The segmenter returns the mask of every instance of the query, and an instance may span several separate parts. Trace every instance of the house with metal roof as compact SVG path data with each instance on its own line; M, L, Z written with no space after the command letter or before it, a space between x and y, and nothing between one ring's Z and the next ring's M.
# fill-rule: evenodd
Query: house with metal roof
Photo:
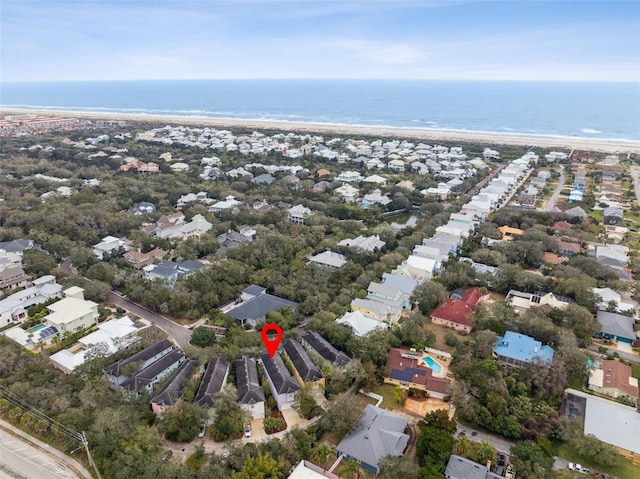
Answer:
M298 392L301 388L299 383L289 372L282 357L277 352L272 359L268 353L264 353L259 358L262 364L270 389L272 395L276 401L278 409L281 411L291 408Z
M367 405L362 416L360 427L346 435L336 448L336 454L344 456L347 460L352 458L358 462L362 468L375 474L380 473L380 463L386 456L393 456L398 457L402 455L409 441L409 435L405 433L408 423L406 418L371 405Z
M611 445L622 455L636 464L640 464L640 416L635 407L626 406L612 401L579 391L568 388L565 392L574 397L582 398L586 403L584 411L584 434L594 436L601 441Z
M390 286L396 288L400 290L405 294L411 296L413 292L418 285L418 282L413 279L389 273L383 273L382 278L382 284Z
M301 337L301 341L304 346L313 350L318 355L328 362L335 366L344 366L351 360L347 355L336 348L328 341L318 333L315 331L306 331Z
M345 239L339 242L338 241L338 246L342 246L349 247L366 251L372 251L381 250L386 244L384 241L380 240L379 235L366 237L360 236L354 239Z
M151 398L150 402L153 412L157 415L164 413L171 407L175 405L182 397L185 384L191 377L194 371L199 366L199 362L195 360L185 360L173 374L160 390Z
M325 379L322 374L319 367L313 363L303 346L299 342L289 339L283 344L283 349L289 359L293 365L293 372L301 387L309 384L313 388L325 388Z
M554 357L554 351L550 346L545 345L531 337L511 331L507 331L504 336L498 336L496 345L493 350L493 357L500 362L513 366L520 367L537 360L549 368Z
M265 417L265 397L263 389L260 384L257 370L256 359L245 356L235 362L237 387L239 395L239 401L241 408L251 413L254 419L261 419Z
M444 477L447 479L501 479L503 477L488 470L487 466L475 462L460 456L455 455L451 455L447 464Z
M600 330L595 334L598 336L615 341L619 341L631 344L638 338L634 330L634 319L621 314L598 310L597 314L597 319L601 326Z
M217 358L210 361L207 367L195 397L194 403L201 406L211 408L214 406L215 395L219 393L223 389L227 379L229 371L229 362L222 358Z
M339 253L328 250L325 251L309 258L310 263L322 268L330 270L336 270L344 266L347 262L347 257Z

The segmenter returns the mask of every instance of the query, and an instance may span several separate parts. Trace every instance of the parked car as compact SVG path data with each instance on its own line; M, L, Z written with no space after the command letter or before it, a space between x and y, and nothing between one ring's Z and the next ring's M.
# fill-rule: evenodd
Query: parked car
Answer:
M206 433L206 425L202 425L198 433L198 438L204 438L204 437Z
M250 424L246 424L244 430L245 437L248 438L251 436L251 426Z
M162 461L166 461L172 457L173 453L173 451L169 449L170 450L165 451L165 452L162 457Z
M580 472L583 470L581 465L577 463L569 463L568 466L569 469L573 471Z
M498 455L497 466L504 466L506 462L506 454L502 452L498 452Z

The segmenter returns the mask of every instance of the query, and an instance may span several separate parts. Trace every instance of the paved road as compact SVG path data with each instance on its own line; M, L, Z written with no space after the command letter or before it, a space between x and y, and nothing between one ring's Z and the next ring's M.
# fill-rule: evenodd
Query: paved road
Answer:
M0 463L4 474L8 477L23 479L76 479L80 477L59 460L46 452L39 449L4 431L0 431Z
M60 265L60 267L63 271L69 275L75 274L72 268L72 263L70 258L66 258Z
M463 432L470 441L480 442L481 441L486 441L493 445L498 451L507 453L508 455L510 449L515 443L515 442L499 436L479 431L468 427L458 423L457 430L458 435L462 435Z
M559 172L560 176L558 184L554 192L551 197L547 202L545 209L547 212L551 211L554 207L565 183L565 178L561 168L557 170Z
M111 302L131 313L153 323L173 338L178 345L184 349L188 346L192 331L186 327L179 325L168 319L158 314L123 297L118 293L110 291L108 299Z

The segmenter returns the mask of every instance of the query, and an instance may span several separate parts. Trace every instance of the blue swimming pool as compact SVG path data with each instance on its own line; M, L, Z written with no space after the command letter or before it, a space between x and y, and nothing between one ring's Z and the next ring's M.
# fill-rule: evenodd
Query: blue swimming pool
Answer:
M442 368L440 364L434 360L429 356L426 356L422 358L427 367L428 367L433 370L434 374L441 374L441 372Z
M26 331L29 333L35 333L45 328L47 326L44 324L39 324Z

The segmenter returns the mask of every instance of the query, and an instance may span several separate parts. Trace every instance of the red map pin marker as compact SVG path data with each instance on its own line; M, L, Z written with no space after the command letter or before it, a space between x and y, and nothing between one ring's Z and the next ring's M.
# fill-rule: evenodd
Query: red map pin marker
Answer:
M271 358L273 358L283 337L283 332L280 326L276 324L267 324L262 328L261 334L262 340ZM276 337L273 339L268 336L268 331L275 331ZM269 335L273 337L273 334Z

